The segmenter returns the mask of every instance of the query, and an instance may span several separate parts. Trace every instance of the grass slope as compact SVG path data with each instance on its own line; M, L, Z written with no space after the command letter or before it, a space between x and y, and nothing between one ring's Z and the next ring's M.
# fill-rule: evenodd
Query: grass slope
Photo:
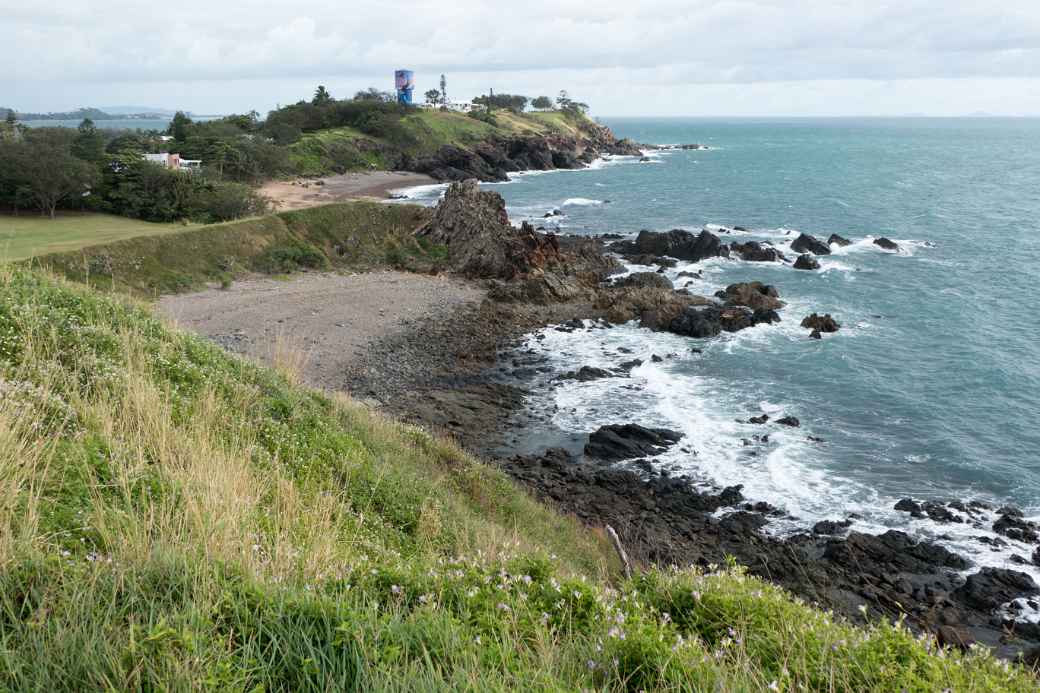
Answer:
M445 250L414 238L413 231L425 221L428 212L420 207L353 201L155 236L138 237L70 252L41 256L31 262L67 277L99 287L123 289L141 297L196 289L208 282L227 281L246 273L286 274L299 269L366 269L386 265L408 269L429 269L445 259Z
M405 146L367 135L353 128L334 128L306 134L290 148L290 157L296 170L305 175L319 175L350 170L389 169L402 153L414 158L434 154L441 146L450 144L466 148L492 137L509 137L519 135L544 135L552 133L577 136L593 122L583 115L558 112L532 112L519 114L508 111L494 111L495 125L459 113L435 110L420 110L401 119L402 131L411 143Z
M42 254L74 250L92 245L107 243L131 237L163 234L184 229L179 225L154 223L105 214L63 212L53 220L45 217L0 215L0 261L16 261Z
M894 624L861 629L842 623L735 569L652 571L623 581L603 538L533 502L502 475L419 430L387 421L346 399L317 393L297 385L292 353L277 355L274 371L234 358L196 337L170 330L142 309L34 271L13 268L0 277L0 687L12 690L219 690L223 691L452 690L930 691L1036 690L1034 675L979 654L945 653Z

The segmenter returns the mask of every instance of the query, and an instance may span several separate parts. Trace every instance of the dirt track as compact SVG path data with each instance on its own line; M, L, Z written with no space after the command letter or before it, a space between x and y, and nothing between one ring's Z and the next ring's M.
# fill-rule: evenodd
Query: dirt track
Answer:
M342 174L315 180L305 179L290 181L271 181L260 188L261 194L271 200L277 211L286 211L311 207L365 197L384 199L395 189L437 183L434 179L421 174L392 171L375 171Z

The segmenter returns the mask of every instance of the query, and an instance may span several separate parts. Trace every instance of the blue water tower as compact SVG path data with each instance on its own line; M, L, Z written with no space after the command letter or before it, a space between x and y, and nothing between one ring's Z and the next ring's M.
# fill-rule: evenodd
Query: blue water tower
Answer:
M395 84L398 102L403 104L410 105L413 103L413 93L415 85L414 74L411 70L400 69L395 71Z

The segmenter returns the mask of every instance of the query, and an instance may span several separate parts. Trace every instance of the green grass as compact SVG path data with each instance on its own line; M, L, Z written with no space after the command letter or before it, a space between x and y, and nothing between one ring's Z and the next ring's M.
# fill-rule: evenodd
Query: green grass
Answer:
M468 148L494 137L556 133L576 137L592 122L588 118L556 112L531 112L519 114L503 110L494 112L496 124L492 125L458 112L434 110L420 110L401 119L403 131L415 144L403 147L391 143L382 138L370 136L350 127L334 128L306 134L290 148L290 158L299 174L317 176L348 171L392 168L402 154L415 158L432 155L444 144Z
M603 537L533 501L505 476L416 428L393 423L341 396L333 397L300 387L291 353L276 354L270 370L230 356L199 338L171 330L138 306L32 271L9 268L0 278L0 684L6 690L420 691L425 690L784 691L1035 691L1035 675L976 651L967 655L941 651L896 623L855 628L733 568L648 572L624 580Z
M102 244L133 237L163 234L184 229L180 224L161 224L105 214L66 212L61 212L55 219L24 213L18 216L0 215L0 261L16 261L42 254L74 250L88 246Z
M416 239L412 233L426 221L428 211L416 206L353 201L164 234L129 239L70 252L45 255L31 261L32 266L41 266L72 279L106 289L117 288L143 298L196 289L213 282L225 282L252 272L279 274L302 269L341 269L362 270L385 266L426 272L445 264L445 250Z

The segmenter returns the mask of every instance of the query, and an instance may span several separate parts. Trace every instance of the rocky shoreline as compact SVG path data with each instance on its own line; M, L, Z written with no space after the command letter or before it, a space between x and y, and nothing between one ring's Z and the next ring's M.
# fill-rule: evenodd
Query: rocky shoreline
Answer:
M960 648L979 642L1003 657L1040 661L1040 626L1016 620L1016 609L1034 609L1039 588L1028 574L1004 568L985 568L969 574L969 561L934 543L918 542L899 530L876 535L855 531L855 516L820 522L784 540L761 530L782 513L765 499L745 499L740 486L705 491L696 489L691 479L656 469L649 459L662 449L683 444L679 434L624 421L590 433L581 450L546 439L544 449L514 449L518 429L527 441L539 441L552 412L523 413L524 398L532 375L547 375L547 365L515 348L522 336L550 324L567 331L604 329L636 319L642 327L700 339L778 321L783 302L776 288L756 282L731 285L714 297L694 296L654 271L629 275L619 282L610 278L624 270L616 255L626 256L643 265L726 256L749 262L792 262L766 243L726 243L714 232L642 232L636 239L557 237L510 225L498 193L480 191L475 181L452 185L427 226L418 233L447 246L453 271L487 285L488 300L449 319L423 323L369 351L365 366L348 377L348 388L358 396L378 399L392 414L451 435L467 448L497 464L541 498L593 526L613 526L631 557L646 564L719 565L732 556L751 572L774 581L799 596L856 621L905 618L913 628L933 632L942 644ZM896 509L946 522L980 522L988 508L959 502L937 503L905 499ZM1038 529L1013 508L1001 508L992 530L1009 537L1038 542ZM804 235L794 242L802 264L846 239L820 240ZM831 316L810 315L801 324L814 339L841 327ZM577 364L564 378L591 379L625 375ZM755 424L798 426L794 418ZM1021 561L1040 561L1039 550Z

